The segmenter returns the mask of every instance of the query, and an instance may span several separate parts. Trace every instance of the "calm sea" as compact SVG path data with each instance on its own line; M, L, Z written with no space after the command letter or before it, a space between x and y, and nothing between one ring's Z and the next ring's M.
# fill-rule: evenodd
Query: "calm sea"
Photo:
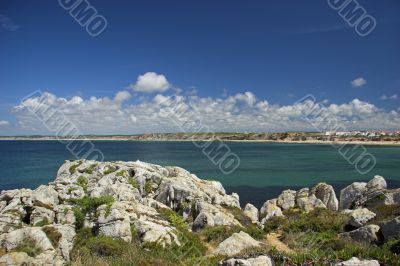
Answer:
M264 143L245 143L231 142L227 143L231 150L239 156L241 162L239 168L231 174L225 175L196 147L190 142L148 142L94 141L95 146L103 152L107 161L130 161L139 160L162 165L174 165L182 167L202 178L219 180L229 192L237 192L240 196L242 205L249 201L258 206L267 199L277 196L283 189L290 188L297 189L301 187L310 186L322 181L333 185L338 190L354 181L367 181L377 174L384 176L391 187L400 187L400 147L374 146L366 146L369 153L373 154L377 161L375 168L369 173L365 175L359 174L331 145ZM0 190L27 187L33 188L53 180L60 165L67 159L74 159L64 145L56 141L0 141Z

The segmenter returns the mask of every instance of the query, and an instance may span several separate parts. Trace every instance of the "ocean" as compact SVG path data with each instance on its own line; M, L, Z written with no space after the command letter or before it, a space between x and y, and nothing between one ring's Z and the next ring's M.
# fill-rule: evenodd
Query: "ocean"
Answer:
M238 192L242 206L249 201L259 207L266 200L277 196L283 190L288 188L297 189L323 182L333 185L337 192L346 185L356 181L368 181L375 175L381 175L385 177L390 187L400 187L400 146L365 146L368 152L376 158L376 165L368 174L359 174L353 165L349 164L332 145L318 144L303 144L244 142L225 142L234 154L240 158L240 165L233 173L225 174L198 148L190 142L136 141L93 141L95 147L102 151L106 161L132 161L139 160L165 166L170 165L182 167L204 179L211 179L220 181L228 192ZM55 179L58 168L66 159L75 159L73 155L66 149L65 145L56 141L0 141L0 190L19 188L35 188Z

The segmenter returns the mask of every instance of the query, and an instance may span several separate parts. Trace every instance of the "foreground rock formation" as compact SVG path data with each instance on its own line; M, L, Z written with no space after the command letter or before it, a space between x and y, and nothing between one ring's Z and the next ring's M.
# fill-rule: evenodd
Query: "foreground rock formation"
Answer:
M357 242L375 243L400 238L400 217L371 224L376 215L367 208L380 205L400 204L400 190L388 190L384 178L377 176L368 183L353 183L341 191L339 201L331 185L321 183L311 188L303 188L298 191L286 190L275 199L268 199L259 211L254 205L246 204L242 212L237 193L228 195L220 182L202 180L180 167L164 167L138 161L128 162L66 161L59 169L56 179L47 185L43 185L34 190L22 189L2 191L0 195L0 246L1 250L0 265L63 265L69 262L77 233L82 228L89 228L96 235L119 239L128 243L132 241L132 230L136 231L141 243L157 244L162 247L182 245L182 240L175 225L163 216L164 211L175 212L182 216L190 231L198 232L204 229L221 226L245 228L251 224L262 229L273 217L285 217L284 211L296 208L307 213L315 209L326 209L343 213L349 216L349 230L339 236ZM266 244L256 240L244 231L233 234L217 245L209 256L219 255L228 258L220 261L220 265L273 265L273 259L267 254L249 257L233 257L249 249L262 247ZM338 265L363 265L348 261ZM234 213L238 211L243 213L243 221Z

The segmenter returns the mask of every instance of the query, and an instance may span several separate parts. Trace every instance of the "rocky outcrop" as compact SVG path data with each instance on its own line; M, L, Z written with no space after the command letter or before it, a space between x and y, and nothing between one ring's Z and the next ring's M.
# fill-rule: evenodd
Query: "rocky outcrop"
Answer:
M351 210L347 210L343 213L345 213L349 215L349 225L350 225L357 228L361 227L367 224L367 222L374 218L376 215L376 214L366 208L357 208L359 209Z
M296 200L296 191L292 190L284 190L278 197L276 203L276 205L282 209L282 210L286 210L295 207L296 203L295 198Z
M220 243L213 253L215 255L233 256L237 254L246 249L257 247L258 247L262 244L261 243L255 240L249 235L242 231L238 233L235 233L231 236Z
M383 236L386 241L392 239L390 238L396 239L400 239L400 216L388 221L386 221L380 224L380 226Z
M271 218L276 216L281 217L283 216L282 210L276 205L277 199L273 199L271 200L267 200L263 205L260 211L261 223L263 226L267 220L268 221Z
M252 223L258 223L259 219L259 213L257 208L253 205L249 203L247 203L243 211L243 214L250 219Z
M67 161L60 167L55 180L47 185L43 185L34 190L26 189L3 191L0 195L0 247L8 253L0 258L0 264L18 265L22 262L37 265L62 265L69 261L69 254L72 248L78 225L90 227L95 234L110 237L128 242L132 241L132 230L136 231L140 241L157 243L163 246L181 244L176 230L160 211L164 209L182 214L185 219L195 221L191 224L193 229L218 225L241 226L240 222L230 213L229 208L240 208L238 194L227 195L220 182L202 180L180 167L164 167L138 161L134 162L101 162L80 160L82 161ZM249 204L244 211L253 222L258 223L258 210ZM34 257L28 256L17 247L27 244L38 253ZM78 209L79 217L75 216Z
M353 208L367 205L372 202L377 201L381 201L386 205L392 204L388 196L387 184L385 180L382 176L376 176L367 183L363 182L355 182L340 191L340 209L353 209ZM396 194L394 197L396 198Z
M355 230L348 232L340 234L339 236L343 238L349 238L355 241L359 242L374 243L378 243L380 240L378 232L379 232L380 227L376 225L366 225Z
M329 209L334 211L338 210L339 204L339 202L337 198L334 190L332 186L325 183L319 183L311 189L311 193L313 196L314 194L317 199L321 200L324 205Z
M233 258L226 260L222 261L217 265L222 266L272 266L274 265L272 260L269 256L263 255L260 256L247 258Z
M259 212L253 204L246 204L242 210L237 193L227 194L220 182L203 180L179 167L167 167L141 162L101 162L81 160L77 161L67 161L60 167L55 180L47 185L43 185L34 190L28 189L19 189L0 192L0 253L0 265L63 265L68 264L76 235L82 227L87 227L89 234L109 237L131 243L133 237L142 244L151 243L166 247L185 246L179 223L185 223L183 227L193 232L215 226L226 226L241 233L235 233L220 243L211 254L232 257L246 250L257 248L264 245L244 232L247 226L252 226L250 232L258 232L256 226L262 227L273 217L284 217L285 211L295 207L300 215L316 208L326 208L334 211L338 210L338 201L331 185L321 183L311 188L304 188L297 191L285 190L277 198L266 200ZM374 225L368 224L376 215L363 206L380 203L395 204L400 201L400 190L388 190L383 177L376 176L369 183L354 183L341 191L340 206L349 216L349 223L355 230L341 234L342 238L349 238L355 241L374 243L381 242L381 232L386 240L399 237L400 217ZM268 255L238 257L222 260L219 265L274 265Z
M349 260L334 264L334 266L380 266L379 262L375 260L361 260L355 257L354 257Z

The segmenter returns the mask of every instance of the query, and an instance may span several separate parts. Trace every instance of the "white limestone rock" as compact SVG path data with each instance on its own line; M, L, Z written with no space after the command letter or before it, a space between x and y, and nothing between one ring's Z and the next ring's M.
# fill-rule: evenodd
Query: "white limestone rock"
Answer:
M246 249L251 248L258 247L262 244L261 243L255 240L249 235L242 231L241 232L232 234L233 235L221 242L213 252L214 256L215 255L234 256L235 255Z

